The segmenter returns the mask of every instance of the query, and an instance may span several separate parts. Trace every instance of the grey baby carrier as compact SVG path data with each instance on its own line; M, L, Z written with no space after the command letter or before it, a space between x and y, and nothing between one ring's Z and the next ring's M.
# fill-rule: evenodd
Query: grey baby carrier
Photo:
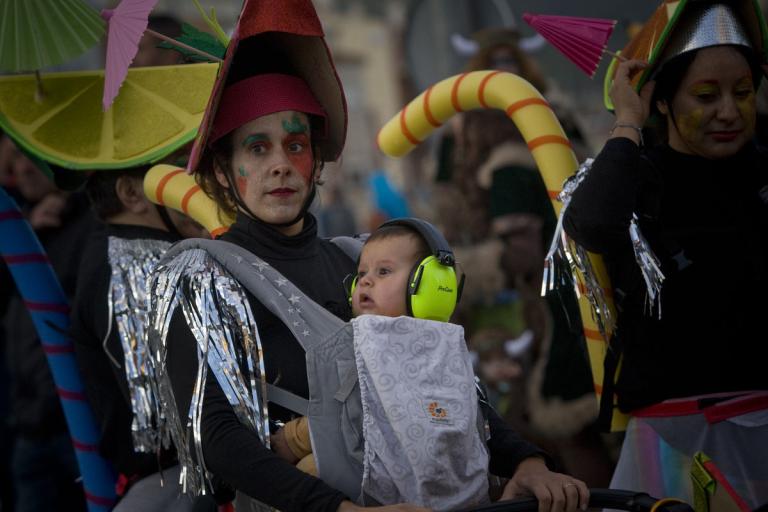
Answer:
M266 399L308 417L313 453L320 478L360 504L370 505L408 502L443 511L488 503L488 453L485 445L484 422L478 411L474 377L460 327L452 324L404 317L390 318L366 315L345 323L311 300L273 268L243 248L227 242L195 239L178 243L166 253L166 263L190 251L205 251L197 257L212 259L286 325L306 352L306 366L310 396L308 401L276 386L266 385ZM359 246L359 241L345 239L338 245L347 252ZM214 371L224 391L228 384ZM269 438L260 432L266 445Z

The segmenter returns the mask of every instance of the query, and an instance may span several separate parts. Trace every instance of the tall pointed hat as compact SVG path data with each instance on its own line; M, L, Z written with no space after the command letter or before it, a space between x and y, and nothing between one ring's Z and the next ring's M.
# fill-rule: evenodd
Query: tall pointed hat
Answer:
M664 0L651 17L621 52L622 57L647 61L649 65L640 73L634 76L632 81L638 91L669 59L686 52L714 45L732 44L750 46L763 61L768 63L768 30L758 0ZM606 106L612 110L612 105L608 93L615 74L618 61L614 58L606 74L604 88Z
M322 109L325 125L320 137L316 138L317 147L323 161L334 161L340 156L346 138L347 120L347 109L343 89L334 65L331 53L324 39L324 33L316 12L310 0L245 0L243 7L222 63L201 125L190 156L187 171L193 173L202 165L210 165L208 145L220 107L222 95L226 88L248 77L272 74L294 75L304 81Z

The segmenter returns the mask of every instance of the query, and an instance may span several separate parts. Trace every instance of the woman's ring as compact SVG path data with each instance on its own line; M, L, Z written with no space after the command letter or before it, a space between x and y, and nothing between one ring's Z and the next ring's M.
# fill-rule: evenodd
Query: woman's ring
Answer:
M562 487L566 488L570 486L574 486L577 484L571 483L567 483Z

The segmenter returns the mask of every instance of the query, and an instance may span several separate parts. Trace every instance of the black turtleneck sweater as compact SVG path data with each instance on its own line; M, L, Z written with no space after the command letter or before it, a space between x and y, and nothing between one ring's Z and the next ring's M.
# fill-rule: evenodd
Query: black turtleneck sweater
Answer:
M143 226L109 224L100 226L91 235L82 251L76 291L71 314L71 332L75 347L78 363L85 385L88 398L101 429L100 453L113 464L116 470L130 479L140 478L157 472L162 468L176 464L175 449L163 450L160 455L134 452L131 430L132 412L129 392L125 374L123 350L117 328L113 323L106 346L112 358L108 356L102 343L109 327L108 296L110 288L111 270L108 254L108 237L115 237L127 240L159 240L174 243L178 238L165 231ZM120 367L115 366L112 359L120 362Z
M644 153L628 138L609 139L583 183L578 187L565 214L564 225L568 234L587 249L602 254L612 281L619 310L618 325L613 343L623 348L623 361L616 387L619 408L629 411L673 398L718 392L768 389L768 372L764 369L768 354L768 340L764 320L768 307L768 157L750 144L737 155L719 161L679 153L664 145ZM661 295L661 317L648 311L645 286L634 257L628 229L632 212L638 213L640 228L660 262L665 278Z

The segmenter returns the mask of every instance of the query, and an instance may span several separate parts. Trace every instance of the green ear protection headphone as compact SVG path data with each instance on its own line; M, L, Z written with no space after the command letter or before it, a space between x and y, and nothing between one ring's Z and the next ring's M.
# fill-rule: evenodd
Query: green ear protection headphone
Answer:
M414 265L410 273L405 299L408 314L413 317L447 322L460 298L464 282L464 275L458 280L455 269L455 257L449 245L442 234L431 223L415 218L397 218L383 223L379 228L398 225L410 228L424 239L430 251L430 255ZM350 302L357 283L357 276L351 282L348 294Z

